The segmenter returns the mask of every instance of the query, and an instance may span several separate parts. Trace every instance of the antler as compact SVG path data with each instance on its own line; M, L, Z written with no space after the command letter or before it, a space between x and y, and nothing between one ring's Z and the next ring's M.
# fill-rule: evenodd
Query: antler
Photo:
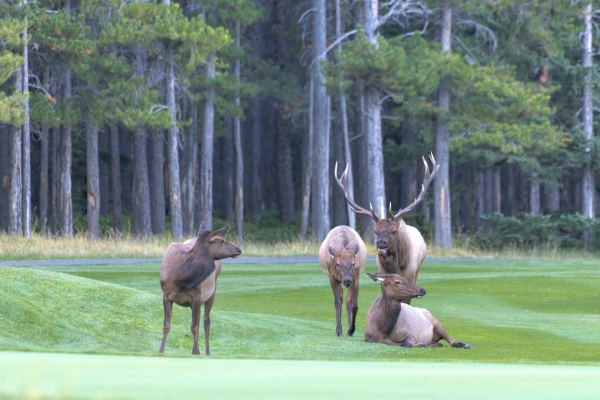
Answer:
M432 153L430 153L430 159L434 168L430 174L428 164L423 156L423 161L425 165L424 180L422 185L422 189L419 195L412 204L403 209L400 209L398 213L394 215L391 219L395 220L407 213L413 210L416 205L420 203L423 199L424 194L427 188L433 179L438 170L440 166L436 162L434 157ZM392 213L390 203L389 213Z
M366 215L372 218L377 222L379 218L376 212L374 212L371 205L371 211L365 209L357 205L352 199L347 190L346 186L347 182L348 164L345 169L340 178L338 178L337 173L337 161L334 169L334 175L335 179L340 187L343 191L345 195L346 200L352 211L358 214Z

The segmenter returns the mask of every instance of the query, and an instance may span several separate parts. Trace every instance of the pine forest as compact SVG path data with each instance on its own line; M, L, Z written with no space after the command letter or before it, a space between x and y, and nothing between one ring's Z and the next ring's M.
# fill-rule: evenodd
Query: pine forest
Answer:
M229 223L239 245L245 240L322 240L335 225L354 226L364 238L373 238L373 219L352 212L335 178L346 172L346 189L355 203L384 217L412 204L422 190L426 167L440 166L423 199L404 219L436 246L449 249L467 237L483 249L507 246L529 247L550 242L565 248L600 249L600 223L595 219L599 198L600 149L593 115L599 110L597 62L600 12L591 1L563 0L389 0L1 0L0 9L0 230L14 236L111 237L149 238L163 233L179 240L195 234L202 220L209 230Z

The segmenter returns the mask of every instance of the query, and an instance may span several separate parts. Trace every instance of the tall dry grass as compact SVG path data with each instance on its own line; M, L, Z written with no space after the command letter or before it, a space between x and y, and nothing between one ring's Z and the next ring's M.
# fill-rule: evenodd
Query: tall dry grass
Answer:
M173 239L170 235L161 235L145 240L128 237L123 239L111 238L106 238L96 241L89 241L85 235L77 235L72 239L66 239L59 237L48 238L35 234L29 240L19 236L11 236L4 234L0 234L0 260L5 261L32 260L115 258L160 258ZM509 248L493 251L482 251L471 245L468 240L456 240L452 249L444 249L428 244L428 257L467 258L533 259L590 259L597 258L599 254L580 250L566 250L548 246L542 246L528 250ZM273 243L246 241L242 248L244 257L260 257L317 256L320 243L309 241L302 242L298 240ZM376 250L374 246L367 244L368 255L376 255Z

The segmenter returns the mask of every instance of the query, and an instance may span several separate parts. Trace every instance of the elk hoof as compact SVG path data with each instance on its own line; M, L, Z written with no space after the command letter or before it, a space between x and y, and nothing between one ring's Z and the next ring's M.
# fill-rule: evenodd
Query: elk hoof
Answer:
M466 344L467 343L457 342L453 347L461 348L465 349L469 349L471 348L470 345Z
M375 341L374 340L369 338L370 339L365 339L365 342L371 343L375 343Z

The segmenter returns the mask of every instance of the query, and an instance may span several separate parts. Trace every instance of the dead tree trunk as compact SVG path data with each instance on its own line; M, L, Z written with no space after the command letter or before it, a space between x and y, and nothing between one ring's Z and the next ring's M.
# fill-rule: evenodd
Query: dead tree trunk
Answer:
M348 167L347 184L348 191L354 199L354 179L351 150L349 137L347 112L346 97L342 89L340 91L340 97L339 101L341 126L342 130L342 137L344 152L344 164ZM340 0L335 0L336 18L336 37L339 38L342 36L342 24ZM347 204L348 224L351 228L356 229L356 215ZM340 40L337 46L337 54L341 59L342 47L342 43ZM344 80L343 74L340 74L340 82L339 87L342 88Z
M207 97L204 104L204 114L201 144L200 181L201 191L200 189L201 197L200 202L201 206L200 213L200 220L204 222L206 229L212 229L213 197L213 164L214 142L214 88L210 86L207 90ZM207 80L210 81L215 78L215 55L212 53L207 62Z
M244 202L243 188L244 186L244 167L241 134L241 122L239 117L235 117L233 121L234 127L233 125L234 144L236 155L236 169L235 200L235 209L236 231L237 241L239 246L243 246L243 224ZM241 26L239 21L235 22L236 43L236 47L240 47ZM240 82L240 60L236 59L234 66L234 74L238 83ZM240 108L240 97L238 93L235 97L234 101L236 106Z
M86 154L87 176L87 234L88 240L94 241L99 239L100 234L99 229L100 193L99 170L98 145L98 126L91 124L86 137L87 150Z
M11 166L9 197L9 219L8 234L13 236L20 235L22 231L22 141L22 130L21 126L14 126L11 130ZM20 67L15 74L15 89L20 92L22 88L22 70Z
M185 170L182 183L183 191L183 227L185 235L190 235L194 233L194 224L195 218L194 213L195 197L197 178L196 172L197 168L197 130L198 124L196 104L189 98L190 113L192 117L192 123L189 128L186 138L185 148L186 158Z
M178 146L178 128L176 124L175 78L173 54L171 50L169 54L167 78L167 105L171 114L171 125L168 131L168 157L169 179L169 193L171 217L171 228L173 236L177 240L183 238L183 231L180 180Z
M30 111L28 91L28 79L29 75L28 54L28 44L26 43L23 50L24 60L22 67L22 85L21 92L25 95L24 114L24 123L22 129L22 177L23 181L22 186L22 191L23 235L27 238L31 238L31 213L32 209L31 204L31 154L30 131ZM27 41L28 32L26 27L23 35L25 40ZM24 5L28 2L25 0Z
M313 236L315 240L322 241L330 230L329 199L329 136L330 122L328 118L328 108L329 103L324 78L321 71L321 57L325 54L326 46L326 7L325 0L313 0L314 17L313 24L313 61L314 97L314 105L313 109L314 117L314 164L313 187Z
M434 196L435 200L434 223L434 245L443 248L452 248L451 211L449 176L450 141L449 132L446 120L450 104L450 93L448 85L449 77L445 76L441 79L438 91L438 107L442 110L442 114L437 118L436 135L436 160L440 166L437 177L434 181ZM450 52L451 48L451 39L452 9L449 1L445 1L443 8L441 31L442 52Z

